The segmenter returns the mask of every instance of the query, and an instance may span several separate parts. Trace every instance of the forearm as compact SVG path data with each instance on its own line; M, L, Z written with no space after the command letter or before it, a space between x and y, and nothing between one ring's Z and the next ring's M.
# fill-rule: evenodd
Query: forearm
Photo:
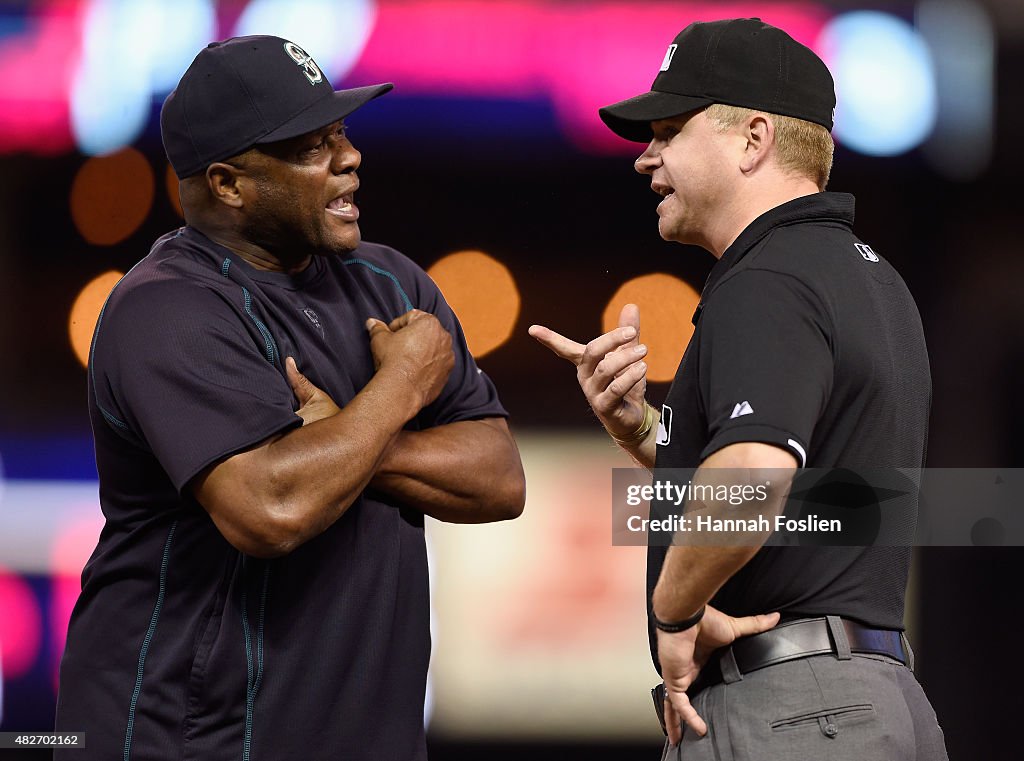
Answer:
M517 447L503 419L491 418L482 420L457 422L420 431L403 431L395 438L380 461L370 487L439 520L456 523L480 523L514 518L521 514L525 498L525 481Z
M343 514L367 485L389 445L419 409L416 391L400 373L379 372L343 410L277 437L256 448L234 456L200 475L192 488L227 540L244 552L260 556L284 555L325 530Z
M761 546L715 547L674 546L669 549L659 580L652 596L652 610L661 621L679 621L690 617L709 601L723 584L750 560Z
M652 608L656 616L663 621L681 621L694 614L738 571L756 554L770 535L774 517L783 511L795 468L795 460L791 454L773 446L757 443L740 443L726 447L707 458L693 475L694 490L711 487L711 491L694 491L703 494L718 494L721 488L733 489L738 486L748 489L747 498L738 504L725 500L707 499L686 505L685 516L695 525L696 518L716 520L725 518L738 519L736 531L705 534L689 531L676 535L677 544L669 549L652 597Z

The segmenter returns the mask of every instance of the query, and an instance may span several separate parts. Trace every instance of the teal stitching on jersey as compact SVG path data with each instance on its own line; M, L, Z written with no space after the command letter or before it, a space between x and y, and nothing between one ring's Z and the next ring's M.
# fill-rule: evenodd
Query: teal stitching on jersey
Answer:
M244 301L244 310L253 321L264 340L264 344L267 360L274 365L278 361L279 355L278 349L275 341L270 331L252 310L252 296L246 287L242 286ZM221 267L221 275L228 278L232 260L228 257L223 260Z
M257 633L257 661L255 679L253 675L251 648L247 616L244 606L245 597L243 585L243 624L246 632L247 666L246 719L243 752L243 761L248 761L250 754L255 699L260 687L262 679L264 662L263 657L264 628L267 590L270 569L268 564L264 569L260 600Z
M411 302L396 276L392 273L379 267L364 259L354 259L343 262L346 266L354 264L359 264L367 267L377 274L387 277L392 280L398 291L405 305L406 311L410 311L414 308Z
M264 339L266 353L268 361L275 365L278 355L278 349L270 331L251 309L252 299L251 295L247 288L243 287L244 301L244 307L246 312L256 325Z
M165 597L170 548L177 524L176 520L171 526L164 548L161 565L158 595L149 626L142 645L139 656L136 682L131 700L123 754L124 761L129 761L136 709L142 686L145 661L149 647L152 641Z
M243 760L247 761L249 752L250 717L249 704L249 696L253 679L253 671L251 637L247 609L247 587L248 575L246 571L247 567L247 557L243 555L242 562L242 575L241 614L245 646L247 669L246 694L246 726L243 747Z

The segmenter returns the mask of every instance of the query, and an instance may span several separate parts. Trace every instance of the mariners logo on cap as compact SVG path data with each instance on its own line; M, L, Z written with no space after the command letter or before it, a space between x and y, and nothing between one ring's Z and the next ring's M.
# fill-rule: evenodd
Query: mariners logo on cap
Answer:
M311 84L315 85L323 81L323 74L317 65L309 55L301 48L292 42L285 42L283 46L286 52L297 64L303 68L303 72Z

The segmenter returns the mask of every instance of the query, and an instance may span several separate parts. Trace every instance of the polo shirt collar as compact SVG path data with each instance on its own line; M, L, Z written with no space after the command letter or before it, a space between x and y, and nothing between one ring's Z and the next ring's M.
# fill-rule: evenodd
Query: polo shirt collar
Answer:
M844 193L820 192L794 199L771 209L759 216L744 229L713 267L702 291L701 299L692 318L693 325L697 324L705 302L720 279L746 255L754 245L772 231L780 227L807 222L836 222L852 227L854 221L855 199L853 195Z

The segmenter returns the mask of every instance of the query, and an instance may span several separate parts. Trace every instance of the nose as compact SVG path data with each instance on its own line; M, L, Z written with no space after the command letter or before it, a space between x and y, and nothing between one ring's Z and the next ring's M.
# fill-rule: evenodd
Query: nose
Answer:
M637 172L643 174L650 174L661 164L660 153L655 150L655 142L653 139L648 145L644 152L635 160L634 167Z
M352 144L347 138L342 138L334 143L334 150L332 160L332 171L337 174L347 173L355 171L361 165L361 154Z

